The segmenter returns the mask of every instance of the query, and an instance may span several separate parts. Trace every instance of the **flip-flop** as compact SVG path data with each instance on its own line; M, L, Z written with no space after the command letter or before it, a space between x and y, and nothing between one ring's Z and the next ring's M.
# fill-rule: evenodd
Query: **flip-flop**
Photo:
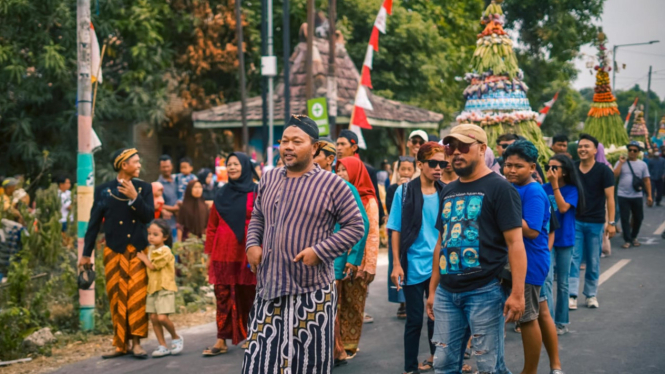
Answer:
M143 348L139 348L139 350L137 353L133 347L132 352L133 357L140 359L146 359L149 357L147 353Z
M222 348L222 349L214 347L210 348L211 347L207 347L203 352L202 355L205 357L211 357L226 353L228 352L228 347L226 348Z
M422 362L420 367L418 368L421 373L428 372L432 370L433 370L433 361L430 361L426 359Z
M620 247L624 249L629 249L631 246L631 244L627 242L625 243Z
M633 240L632 245L632 246L637 247L641 246L641 244L637 239Z
M337 367L342 366L348 364L347 360L345 359L334 359L334 367Z
M124 356L128 354L128 352L118 351L117 350L110 354L105 354L101 356L103 360L104 359L111 359Z

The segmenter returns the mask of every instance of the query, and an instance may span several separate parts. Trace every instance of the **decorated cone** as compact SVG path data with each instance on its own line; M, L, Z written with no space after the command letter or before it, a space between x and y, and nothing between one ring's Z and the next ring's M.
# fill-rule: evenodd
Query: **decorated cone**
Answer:
M533 143L539 151L539 162L545 165L552 153L544 140L537 122L538 113L533 111L526 95L528 88L523 81L523 72L519 69L513 46L513 42L502 27L506 19L500 6L501 0L493 0L483 13L481 23L486 27L478 36L477 45L472 61L474 72L465 75L465 80L470 83L463 93L466 103L464 110L457 118L458 124L471 123L479 125L486 131L490 148L495 144L499 135L506 133L517 133Z
M598 56L599 64L593 68L596 70L596 84L594 91L593 102L584 126L584 132L593 136L609 150L613 144L617 148L626 145L629 141L628 134L624 128L623 124L614 95L612 94L609 75L611 68L609 58L607 55L605 46L606 38L604 33L600 32L596 43L598 48Z
M647 143L648 132L644 116L643 108L641 106L640 110L635 112L635 117L630 132L630 137L632 140L641 141L646 147Z
M663 116L659 124L659 128L658 129L654 135L653 139L653 143L657 145L659 147L665 144L665 116Z

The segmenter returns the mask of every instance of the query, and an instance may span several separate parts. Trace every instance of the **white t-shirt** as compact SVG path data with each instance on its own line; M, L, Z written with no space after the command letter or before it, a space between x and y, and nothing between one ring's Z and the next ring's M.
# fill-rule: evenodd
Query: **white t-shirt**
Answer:
M61 214L62 216L60 220L61 223L67 222L67 218L69 214L69 206L70 208L72 202L71 199L71 192L72 191L69 190L65 191L60 191L59 193L61 201Z

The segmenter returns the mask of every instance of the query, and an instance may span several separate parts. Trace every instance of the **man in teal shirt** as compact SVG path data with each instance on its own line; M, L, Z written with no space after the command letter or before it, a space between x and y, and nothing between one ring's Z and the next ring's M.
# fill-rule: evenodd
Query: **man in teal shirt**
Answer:
M369 220L357 190L353 185L345 181L351 190L362 216L365 232L361 240L348 251L344 253L335 260L334 267L337 290L341 290L339 283L342 279L352 278L363 260L365 244L369 230ZM333 172L332 166L335 160L336 150L334 143L329 138L322 138L319 142L319 148L314 157L314 162L318 164L324 171ZM334 366L339 366L347 363L346 359L347 355L343 345L340 332L339 310L335 319L335 337L334 360ZM336 223L334 233L341 229ZM338 293L338 304L342 296Z

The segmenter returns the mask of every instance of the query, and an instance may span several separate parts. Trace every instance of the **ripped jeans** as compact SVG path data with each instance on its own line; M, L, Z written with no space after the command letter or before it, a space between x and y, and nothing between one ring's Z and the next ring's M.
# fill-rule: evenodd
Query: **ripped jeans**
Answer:
M504 358L504 323L503 310L506 297L503 289L498 281L493 281L488 284L473 291L458 293L454 293L447 291L441 287L437 287L433 309L435 317L433 340L436 347L434 362L435 374L446 374L461 373L465 351L469 337L473 336L471 352L475 355L479 373L502 374L510 374L505 365Z

